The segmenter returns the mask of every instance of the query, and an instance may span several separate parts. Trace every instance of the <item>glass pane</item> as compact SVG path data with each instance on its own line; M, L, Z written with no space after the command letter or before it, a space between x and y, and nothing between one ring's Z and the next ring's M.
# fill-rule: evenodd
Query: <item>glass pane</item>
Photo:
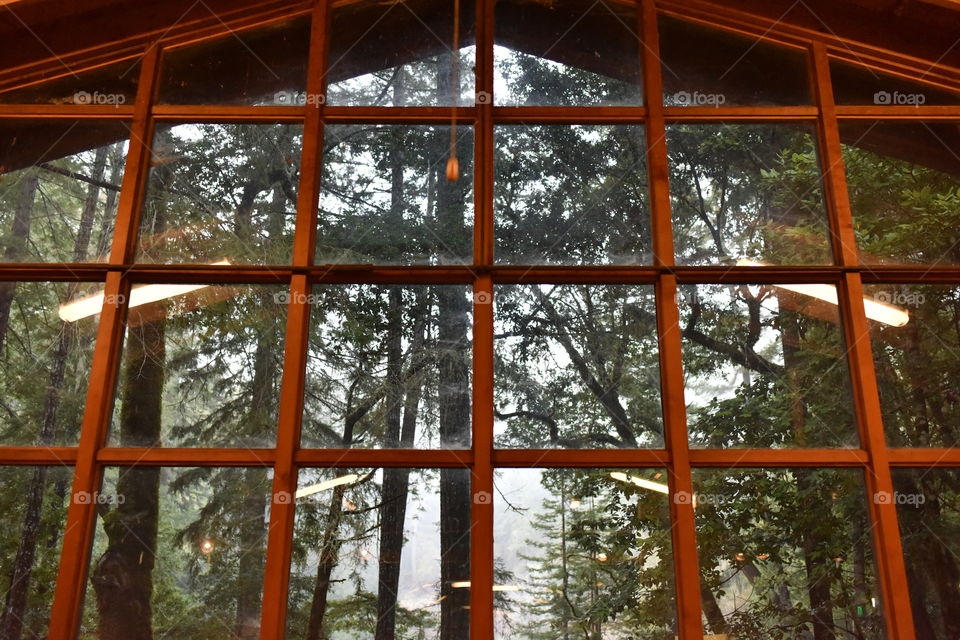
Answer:
M323 178L319 207L316 263L385 264L461 264L473 262L473 132L471 127L457 127L457 153L460 175L456 183L446 180L446 169L450 151L450 126L331 125L326 127Z
M70 301L82 297L99 286L86 283L65 283L0 281L0 446L74 446L78 443L86 395L102 297L92 302L85 313L75 313Z
M498 446L516 448L662 448L663 434L654 290L652 286L530 285L497 287L496 294L496 436Z
M864 287L871 306L884 315L876 315L869 325L888 446L949 447L960 446L960 399L955 391L960 387L960 288L953 286L883 284Z
M468 448L471 441L471 421L472 301L469 286L421 286L329 285L315 287L309 303L313 305L306 377L306 402L302 428L302 446L314 448Z
M163 60L157 100L159 104L188 104L303 105L308 100L305 94L307 61L309 56L310 18L306 17L244 31L232 32L227 36L205 42L190 44L165 52Z
M10 638L46 638L59 562L73 471L71 467L17 467L0 467L0 484L3 488L0 498L0 511L3 515L0 528L0 593L4 593L4 607L0 620L4 634Z
M831 262L830 233L823 199L821 177L813 127L798 123L789 125L725 124L684 124L667 126L675 249L677 264L696 265L772 263L776 264L825 264Z
M296 195L302 139L302 125L182 124L158 126L154 135L153 166L150 172L141 219L137 261L149 263L289 264L296 216Z
M648 199L645 138L642 126L508 126L495 127L495 211L496 260L501 263L578 265L617 264L649 264L651 260L651 238Z
M960 124L950 123L846 121L840 123L843 152L860 260L868 264L898 263L915 264L960 264L960 227L957 223L957 213L960 209L960 158L955 150L960 149Z
M876 501L895 501L904 551L914 625L918 640L952 640L960 636L960 521L960 471L953 469L892 469L895 495L875 494Z
M82 618L80 640L129 637L132 629L147 637L189 640L253 640L259 636L263 577L271 501L272 473L268 468L201 467L197 468L107 467L100 493L83 498L97 501L98 516Z
M332 9L332 23L327 77L328 81L327 97L330 105L373 106L451 106L455 104L470 106L474 105L475 25L476 10L473 0L460 0L457 51L454 51L454 2L438 3L428 0L409 0L387 3L376 0L361 0L340 4Z
M466 469L340 469L301 469L298 482L286 634L289 640L367 638L468 638L470 614L470 529L471 497L470 472Z
M652 640L673 640L677 634L670 519L665 471L654 469L504 469L497 473L494 503L495 615L496 637L523 640L578 638L640 638Z
M0 103L9 104L66 104L89 105L131 106L135 103L137 86L140 70L140 58L132 58L120 62L76 73L70 73L21 88L10 90L0 90ZM57 74L65 70L61 67L56 70Z
M785 284L781 285L716 285L682 286L678 294L683 332L683 353L689 434L692 446L715 448L748 447L756 448L849 447L858 444L844 341L838 315L836 287L825 284Z
M222 286L198 284L153 284L136 286L132 289L109 445L129 447L266 447L274 445L289 292L280 286Z
M808 105L811 101L805 54L802 49L795 49L669 17L660 17L660 50L664 88L664 103L668 106L784 106Z
M886 638L873 554L872 539L862 472L854 469L713 470L694 469L697 532L705 632L740 640L767 640L773 638L854 638L880 640Z
M124 121L50 120L4 120L0 121L0 262L105 262L111 245L114 222L130 132Z
M837 104L852 105L907 106L940 105L953 105L960 104L960 93L954 93L915 81L923 78L909 79L883 73L867 68L831 60L830 68L835 99Z
M632 5L605 0L566 0L560 3L547 3L536 0L499 0L496 4L496 21L494 59L495 104L500 105L550 106L593 106L640 105L643 100L637 12Z

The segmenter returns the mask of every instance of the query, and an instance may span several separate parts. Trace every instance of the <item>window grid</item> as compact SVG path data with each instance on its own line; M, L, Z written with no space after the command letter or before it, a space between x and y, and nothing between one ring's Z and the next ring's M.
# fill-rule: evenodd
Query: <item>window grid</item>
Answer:
M548 467L665 466L672 494L691 492L693 467L852 467L866 471L868 493L893 492L891 466L960 466L960 451L953 449L893 449L886 446L863 298L863 283L960 282L960 269L941 267L866 267L858 263L838 128L841 119L960 120L960 107L835 106L831 84L827 40L807 41L784 27L763 31L764 39L806 48L814 107L664 107L657 38L657 12L684 15L670 2L639 0L645 103L643 107L494 107L491 99L470 107L293 107L153 106L163 45L153 42L144 53L136 103L131 107L4 105L0 117L132 118L131 138L108 265L0 265L0 278L9 279L103 281L106 296L127 294L133 282L268 282L289 284L292 293L287 324L277 441L273 449L137 449L105 447L124 329L125 306L103 305L78 447L0 447L0 464L75 464L73 493L96 491L105 466L121 464L162 465L250 465L274 468L273 495L295 491L298 468L316 466L463 467L472 469L473 492L492 492L495 467ZM473 448L463 451L375 450L315 450L299 448L310 311L305 294L316 283L471 283L475 293L493 295L499 283L655 283L666 447L661 450L495 450L493 444L493 304L474 304L472 412ZM687 437L678 307L675 298L678 284L824 282L838 285L861 449L690 450ZM815 122L835 261L831 267L675 267L665 134L667 122ZM493 206L493 126L508 123L637 123L646 126L654 265L641 267L523 267L494 265ZM324 124L330 122L448 124L452 117L475 132L475 200L474 265L461 267L364 267L313 265ZM305 126L292 262L288 267L132 265L149 162L153 125L158 122L296 122ZM73 501L69 508L50 627L51 638L76 636L96 516L95 505ZM895 503L869 501L879 579L889 637L904 640L915 638ZM260 638L279 638L284 633L294 513L293 504L274 501L271 511ZM671 500L678 622L682 640L702 639L699 575L693 505ZM471 629L474 638L493 638L493 508L475 502L472 508ZM477 92L493 95L494 0L477 1ZM321 0L313 7L307 92L325 95L326 37L331 3ZM222 33L217 27L197 35L208 39Z

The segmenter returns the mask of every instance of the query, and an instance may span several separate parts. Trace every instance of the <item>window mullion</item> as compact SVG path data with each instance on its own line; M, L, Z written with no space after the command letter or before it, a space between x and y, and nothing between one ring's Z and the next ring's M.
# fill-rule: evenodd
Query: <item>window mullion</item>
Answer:
M308 274L297 274L291 278L290 296L281 388L269 531L267 544L262 597L260 638L283 638L285 634L290 566L296 513L294 500L298 479L296 456L300 442L310 330L310 296L312 289ZM308 267L313 265L321 182L324 135L323 111L325 100L307 99L304 121L303 143L292 260L294 267ZM330 6L328 0L319 0L314 4L306 88L308 96L325 96Z
M473 370L473 433L472 442L473 446L471 528L471 637L477 640L494 638L493 594L494 578L494 534L493 493L494 473L492 464L494 415L494 346L493 285L490 276L480 276L474 287Z
M644 99L647 115L646 125L647 157L651 218L652 252L655 266L673 266L674 254L669 186L669 170L663 100L662 68L659 53L659 40L657 14L653 0L643 0L639 30L642 35L641 52L643 71Z
M866 479L873 523L872 531L877 560L878 579L889 633L897 640L911 640L915 639L907 578L894 500L883 498L894 494L888 451L885 440L868 326L864 308L862 278L858 271L843 274L840 301L847 344L855 409L860 429L861 445L869 454ZM811 44L813 84L820 112L820 157L835 260L842 266L856 267L859 260L844 167L841 142L826 47L821 41Z
M123 338L125 313L129 284L120 271L107 273L104 294L104 303L101 311L77 453L72 492L73 499L68 509L59 569L50 622L50 638L72 638L77 635L85 590L89 557L97 516L95 500L90 499L99 489L103 468L97 461L98 452L105 442L113 403L119 356ZM160 49L158 45L148 47L141 63L138 90L125 170L118 203L110 263L125 264L135 253L140 204L150 167L149 137L151 132L150 112L160 61Z
M845 266L854 266L858 264L858 256L842 155L842 149L830 76L829 61L824 43L816 42L811 45L812 79L814 94L820 111L819 134L819 157L835 262Z
M476 29L476 83L475 106L476 118L474 152L474 194L475 202L474 263L480 265L492 265L494 260L494 154L493 131L494 50L494 0L477 0Z
M670 456L669 471L671 527L679 640L701 640L703 636L699 576L694 517L692 475L689 453L684 395L678 310L676 301L677 277L670 273L662 273L657 281L656 298L662 404L666 446ZM663 100L662 70L659 46L658 15L654 0L643 0L640 23L645 103L647 110L647 150L654 266L667 267L674 265L674 253L669 184L669 170Z
M288 594L289 574L295 515L295 504L293 498L296 492L298 479L295 459L300 439L306 371L307 349L309 343L311 286L307 275L295 275L292 280L285 347L276 450L269 529L264 579L262 617L260 638L284 638Z
M324 116L326 89L326 70L328 51L328 33L330 22L329 1L317 0L312 19L310 48L306 89L308 98L306 102L297 207L296 223L292 256L293 264L300 267L313 265L318 213L317 209L320 195L324 138ZM308 99L313 96L323 96L325 99Z
M893 640L914 640L915 636L906 569L899 529L889 455L885 439L868 325L863 304L863 287L860 273L844 273L841 302L848 343L852 386L863 448L868 452L870 462L867 466L866 479L879 584L888 632Z

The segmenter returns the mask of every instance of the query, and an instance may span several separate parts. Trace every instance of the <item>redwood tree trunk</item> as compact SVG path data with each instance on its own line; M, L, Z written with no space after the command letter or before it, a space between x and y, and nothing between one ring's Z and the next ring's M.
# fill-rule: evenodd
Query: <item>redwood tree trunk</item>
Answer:
M439 359L438 395L440 448L460 448L469 446L471 430L469 377L470 371L469 346L469 320L470 304L459 287L436 287L438 304L438 343ZM470 589L452 588L452 583L470 579L471 486L460 469L441 469L440 474L440 495L441 607L440 640L461 640L469 637L469 617ZM465 223L464 178L452 183L445 179L447 135L441 134L437 136L435 172L437 224L441 238L455 239L462 236ZM452 90L450 73L452 56L448 54L438 58L437 95L448 96ZM445 257L441 251L441 263L455 256Z
M20 541L14 562L0 626L0 640L20 640L26 615L26 606L40 532L43 503L48 467L35 467L27 493L27 501ZM55 431L68 358L74 343L75 332L72 324L60 321L58 325L58 337L53 359L38 442L42 446L52 446L55 442ZM88 188L73 252L73 262L82 262L86 257L99 194L99 187L91 183ZM94 181L102 180L106 164L107 148L103 147L96 152L92 176ZM35 174L29 191L35 191L37 186ZM67 299L72 297L76 287L69 287ZM33 197L32 192L29 196L31 204Z
M121 468L117 488L117 499L123 501L102 520L109 545L94 567L92 578L99 617L97 629L98 640L153 640L152 604L152 577L157 543L160 467ZM164 321L163 319L130 328L127 341L120 422L121 447L150 447L160 445L161 421L161 399L165 368Z
M334 488L328 510L327 523L320 550L318 568L307 631L306 640L327 640L328 636L324 624L332 572L337 563L342 542L337 536L343 513L342 508L343 497L345 488L341 485Z
M18 201L10 234L7 239L3 255L5 262L17 262L26 254L25 245L28 239L32 216L34 200L38 187L39 180L36 170L31 169L26 171L21 184L20 195ZM9 325L10 312L16 289L16 282L0 282L0 352L2 352Z
M94 589L98 614L97 640L153 640L152 604L154 563L157 546L161 467L126 467L120 469L116 490L118 506L102 516L102 521L108 547L93 566L91 581ZM166 369L166 322L162 315L158 320L154 304L130 311L131 318L128 324L120 396L122 400L119 429L120 447L155 447L161 445L162 399ZM159 228L165 224L162 209L157 215ZM161 186L168 180L162 172L156 179Z
M396 611L403 541L403 534L409 476L409 469L389 469L383 470L380 540L376 640L394 640L396 629ZM387 382L385 426L385 446L389 448L400 448L402 388L402 293L400 287L392 286L389 290L389 320L387 330Z

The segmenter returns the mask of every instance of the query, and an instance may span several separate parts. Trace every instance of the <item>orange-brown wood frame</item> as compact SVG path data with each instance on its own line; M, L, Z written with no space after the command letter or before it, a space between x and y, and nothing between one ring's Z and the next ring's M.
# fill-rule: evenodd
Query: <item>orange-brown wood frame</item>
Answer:
M858 262L838 127L842 119L960 120L960 107L835 106L830 76L830 58L846 58L846 45L880 68L907 75L911 61L895 52L883 52L781 25L756 24L733 11L727 16L694 2L636 0L646 105L633 107L494 107L494 0L476 0L477 102L454 108L328 106L313 100L307 107L163 106L153 104L165 46L215 37L225 26L197 25L171 32L163 41L148 41L138 51L143 56L136 104L128 107L0 104L0 118L108 118L130 120L131 136L109 263L0 265L0 280L103 281L106 294L123 294L138 282L285 283L293 294L308 294L319 283L459 283L473 286L473 447L462 451L318 450L299 447L310 314L305 295L290 295L275 448L249 449L131 449L106 446L119 358L123 340L125 307L108 304L102 308L79 444L75 447L0 447L0 464L74 465L73 494L98 490L104 467L118 464L272 466L273 494L265 571L261 639L283 638L295 507L279 497L295 493L300 467L463 467L470 468L474 495L493 494L495 468L538 467L663 467L668 470L679 635L682 640L703 640L691 470L698 467L849 467L864 470L868 493L892 492L891 467L960 467L960 451L954 449L893 449L886 446L863 300L864 282L960 283L960 270L944 267L865 267ZM861 444L858 450L691 450L687 438L677 284L825 282L838 285ZM641 283L655 285L666 448L656 450L501 450L494 447L494 359L492 358L496 286L509 283ZM818 267L675 267L670 209L666 125L674 122L805 122L816 124L835 265ZM636 123L646 127L654 264L642 267L543 267L496 264L494 239L494 127L505 123ZM290 265L214 267L201 265L134 264L139 217L150 162L150 140L155 122L296 122L305 126L296 228ZM474 264L443 266L314 265L314 246L320 188L324 125L329 122L416 123L448 124L452 120L474 128L475 194ZM793 107L680 108L663 106L657 18L663 11L807 50L814 105ZM49 637L66 640L77 636L96 517L94 504L72 501L68 511ZM915 640L896 507L892 502L870 501L880 587L890 639ZM475 500L472 506L471 637L493 639L493 509L489 501ZM307 89L311 94L325 95L326 50L331 8L338 4L319 0L313 4ZM290 12L270 11L238 20L248 28L303 12L305 3L291 5ZM936 69L927 75L945 87L960 88L960 70ZM105 53L90 55L102 65Z

